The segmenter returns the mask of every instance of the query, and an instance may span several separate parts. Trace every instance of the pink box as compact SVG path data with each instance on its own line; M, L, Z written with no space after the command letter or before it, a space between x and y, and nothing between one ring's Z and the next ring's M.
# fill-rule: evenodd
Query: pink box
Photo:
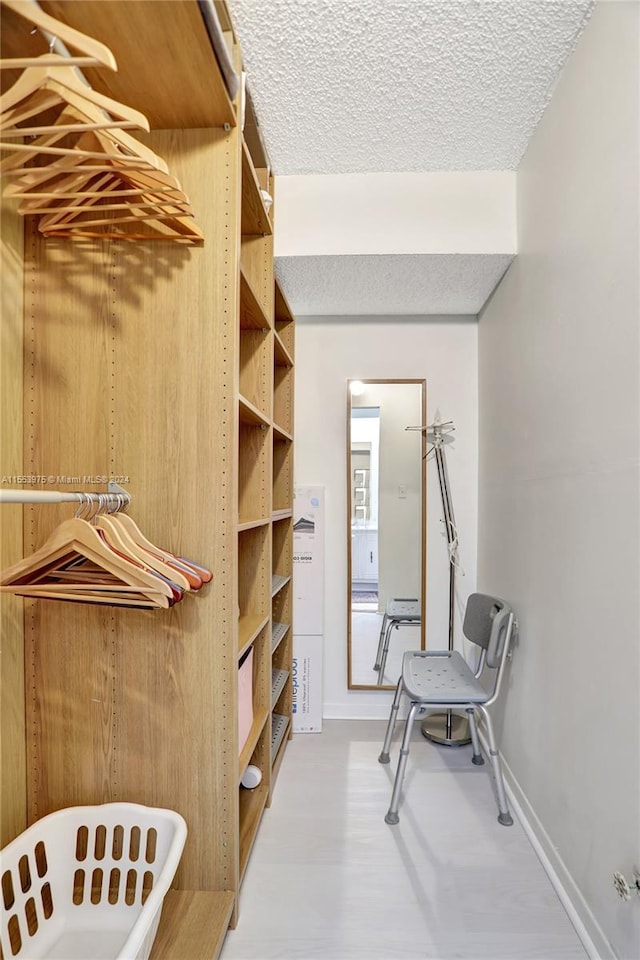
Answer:
M238 744L239 754L243 750L253 723L253 703L252 699L253 673L253 646L246 652L240 662L238 676Z

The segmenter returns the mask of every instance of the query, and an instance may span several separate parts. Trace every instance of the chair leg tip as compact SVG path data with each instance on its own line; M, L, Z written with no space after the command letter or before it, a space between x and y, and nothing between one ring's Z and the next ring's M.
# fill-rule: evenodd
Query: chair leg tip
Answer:
M508 826L513 825L513 820L512 816L508 813L500 813L498 817L498 821L501 825Z
M477 754L479 755L473 755L472 758L472 763L476 765L484 765L485 761L481 754Z
M399 822L399 814L395 813L388 812L385 816L385 822L390 825L397 825Z
M386 753L382 752L379 756L378 761L382 764L388 764L390 761L390 757L389 753Z

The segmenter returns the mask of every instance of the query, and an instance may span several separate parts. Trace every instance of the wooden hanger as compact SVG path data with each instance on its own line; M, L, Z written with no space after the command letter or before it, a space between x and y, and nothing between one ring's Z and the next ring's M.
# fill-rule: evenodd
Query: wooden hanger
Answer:
M53 37L58 39L68 47L79 51L83 55L66 58L68 63L77 66L102 66L117 72L117 64L111 51L103 44L47 14L38 5L18 0L2 0L2 5L44 32L48 40ZM0 69L31 67L35 58L12 58L0 60ZM54 55L36 58L41 65L47 65L51 62L57 62Z
M19 213L48 214L45 226L49 227L55 223L71 222L81 216L101 214L106 211L135 210L145 210L149 216L156 212L159 216L180 215L192 216L193 212L186 196L180 201L163 195L158 196L151 190L143 191L131 191L138 197L135 201L128 197L122 198L120 188L122 180L106 174L99 179L101 189L90 197L77 196L69 198L55 198L49 205L35 204L20 204ZM123 198L125 202L104 203L105 199L117 201ZM109 177L110 183L101 182Z
M62 99L53 95L51 91L42 91L41 95L32 97L22 109L7 110L0 118L0 133L5 140L51 133L81 133L91 130L114 129L140 129L149 130L145 117L140 113L140 119L113 119L106 111L96 106L90 101L75 94ZM22 126L18 125L24 121L32 120L42 114L49 116L56 109L60 111L55 122L37 122Z
M101 515L95 518L94 525L105 532L110 543L113 536L113 544L141 562L144 566L154 571L173 583L183 591L191 591L191 583L183 573L167 564L156 555L142 547L131 535L125 524L121 523L121 517L118 513Z
M0 174L4 174L10 170L28 170L25 164L42 154L75 159L103 159L108 158L111 163L127 168L156 169L168 174L168 168L165 162L146 146L118 128L113 130L92 130L82 134L76 143L69 147L58 147L52 146L66 135L64 134L50 134L39 137L30 144L17 144L0 142L0 150L14 153L0 163Z
M45 217L41 218L37 228L46 237L99 239L126 240L174 240L189 243L204 243L204 235L193 219L186 217L160 216L150 216L139 210L130 216L99 219L83 222L59 224L48 224ZM144 223L150 232L125 229L115 229L117 224ZM98 227L105 227L101 231Z
M174 593L164 580L113 550L98 530L85 520L73 518L62 522L53 532L42 547L33 554L10 567L0 575L0 590L26 596L44 595L67 599L82 599L86 602L123 602L129 599L142 600L153 606L167 608L174 599ZM77 565L88 561L93 570L104 575L104 583L96 576L87 583L85 577L80 577ZM78 574L76 582L68 583L74 573Z
M200 589L205 581L201 572L210 573L199 567L200 574L195 566L156 546L143 535L132 518L124 512L118 512L114 516L120 524L125 527L132 539L141 547L151 554L164 561L170 568L174 568L186 578L193 590ZM211 574L206 582L212 578Z
M91 163L83 158L68 156L40 168L28 168L14 172L20 179L5 187L4 195L8 197L53 196L57 194L64 196L66 191L71 195L89 195L100 188L85 191L85 188L100 181L102 185L108 183L110 178L121 181L126 188L130 188L132 196L150 189L157 193L166 193L181 201L187 198L177 178L171 174L156 170L114 166L110 161L100 164ZM45 184L54 181L47 190ZM103 182L102 175L107 178Z
M121 120L130 121L139 127L149 130L148 121L142 113L107 96L98 92L80 80L74 68L68 65L66 58L54 57L55 65L29 67L20 75L18 79L0 98L0 115L3 123L15 122L20 110L25 109L25 102L31 97L45 90L56 96L62 101L76 102L75 97L88 102Z

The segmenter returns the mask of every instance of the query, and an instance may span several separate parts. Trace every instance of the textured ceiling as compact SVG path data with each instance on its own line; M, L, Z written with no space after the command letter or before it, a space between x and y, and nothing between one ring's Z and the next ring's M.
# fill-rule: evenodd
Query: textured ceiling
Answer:
M417 255L363 256L287 257L277 259L276 273L294 313L300 316L436 315L477 315L513 259L511 255Z
M275 174L457 170L515 170L551 94L555 81L594 4L590 0L270 0L233 0L232 9L257 113Z
M268 0L233 0L231 7L244 58L251 93L275 175L516 169L548 102L562 68L590 14L595 0ZM380 315L477 314L513 259L499 250L488 256L289 257L277 260L277 271L289 303L296 315Z

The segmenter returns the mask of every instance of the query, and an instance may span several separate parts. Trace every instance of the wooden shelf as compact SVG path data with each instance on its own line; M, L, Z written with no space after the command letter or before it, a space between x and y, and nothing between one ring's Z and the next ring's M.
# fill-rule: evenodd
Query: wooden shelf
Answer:
M273 491L272 495L273 509L277 511L289 509L287 505L292 504L293 496L293 446L291 442L282 442L274 433L274 441L272 455L272 477Z
M152 129L179 129L236 126L236 114L225 85L196 0L109 0L103 3L92 0L41 0L40 6L49 14L107 45L115 56L118 66L117 72L87 67L83 72L93 89L136 109L146 115ZM42 38L43 52L49 52L46 43Z
M240 276L240 328L245 329L266 330L271 329L272 325L265 313L255 292L241 265Z
M259 236L263 237L272 235L272 225L263 198L253 163L246 144L242 143L242 197L241 230L243 236Z
M244 874L263 813L268 799L269 791L264 780L256 788L252 789L239 788L240 829L239 848L240 874L241 880Z
M272 521L276 523L282 520L288 519L293 516L293 510L290 508L286 508L282 509L274 510L272 514Z
M239 408L239 418L240 422L250 425L259 426L267 428L271 426L271 420L253 404L241 394L238 398Z
M270 571L271 567L270 550L270 541L271 523L268 521L239 532L237 537L238 543L238 552L237 585L239 614L240 620L244 617L268 618L271 598L271 586Z
M274 333L274 361L276 365L280 366L293 367L293 360L282 339L279 333Z
M275 285L275 298L274 302L275 322L275 329L281 340L291 357L294 357L294 345L295 325L294 316L277 279Z
M268 616L243 615L239 618L238 625L238 656L240 657L249 647L263 628L270 621Z
M234 894L230 891L209 891L169 890L164 899L159 926L149 960L211 960L219 954L229 925L234 905Z
M254 712L254 720L246 742L240 754L239 761L239 766L238 783L241 778L249 763L270 713L267 709L263 709Z
M256 518L254 519L239 521L237 526L238 532L245 532L257 528L267 526L270 522L269 518Z
M292 443L293 441L293 435L286 430L275 422L273 422L274 441L278 441Z

